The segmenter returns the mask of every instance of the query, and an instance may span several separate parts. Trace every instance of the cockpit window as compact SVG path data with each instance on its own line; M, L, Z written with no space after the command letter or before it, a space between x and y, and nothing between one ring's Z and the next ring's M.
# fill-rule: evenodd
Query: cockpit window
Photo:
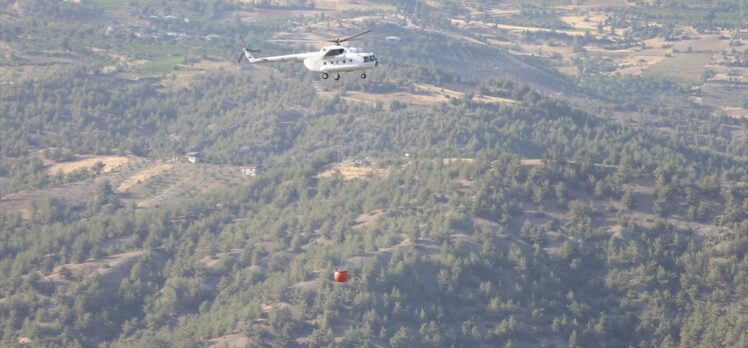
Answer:
M364 56L364 62L369 62L369 57L368 56Z
M329 49L324 55L324 57L330 57L342 54L344 53L344 49Z

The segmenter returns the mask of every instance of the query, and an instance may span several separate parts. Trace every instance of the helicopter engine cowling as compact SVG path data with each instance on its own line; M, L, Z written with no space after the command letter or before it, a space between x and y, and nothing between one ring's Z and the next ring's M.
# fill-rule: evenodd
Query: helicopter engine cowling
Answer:
M303 62L306 68L311 71L320 71L319 63L319 59L313 58L305 58Z

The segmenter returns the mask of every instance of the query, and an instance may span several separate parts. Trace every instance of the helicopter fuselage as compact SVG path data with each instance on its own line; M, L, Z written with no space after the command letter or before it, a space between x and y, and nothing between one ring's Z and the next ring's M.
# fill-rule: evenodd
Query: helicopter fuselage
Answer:
M308 70L316 72L325 72L329 73L357 71L373 69L378 66L378 61L375 55L370 52L363 53L355 48L347 48L340 46L329 46L322 49L319 56L311 57L304 59L304 65ZM331 55L327 52L333 52Z
M373 69L379 65L377 57L371 52L363 52L359 49L354 47L346 47L339 45L330 45L322 48L320 51L286 55L257 58L252 55L250 51L245 50L245 55L250 63L257 64L283 62L303 62L304 66L310 71L323 73L323 78L326 79L329 73L335 73L336 80L340 78L339 73L343 72L362 71ZM365 78L365 72L360 77Z

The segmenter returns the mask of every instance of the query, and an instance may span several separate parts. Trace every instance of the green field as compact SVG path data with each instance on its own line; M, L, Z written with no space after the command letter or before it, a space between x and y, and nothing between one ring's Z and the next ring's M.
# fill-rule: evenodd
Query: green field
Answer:
M703 7L675 8L642 7L644 8L629 8L619 10L620 12L643 18L662 24L697 25L705 23L709 14L709 8ZM744 27L748 22L747 11L733 11L725 9L718 9L713 11L713 24L720 27Z
M112 0L91 0L92 4L98 7L109 10L124 10L133 8L137 8L148 5L156 5L162 2L155 0L130 0L126 1Z
M711 56L710 54L680 54L669 58L645 70L645 74L669 78L680 82L689 83L697 83L701 78L705 68L709 61Z
M151 61L139 67L138 71L143 73L150 74L163 74L168 73L176 69L176 65L184 63L185 59L185 56L168 56L166 57L161 57L157 60Z

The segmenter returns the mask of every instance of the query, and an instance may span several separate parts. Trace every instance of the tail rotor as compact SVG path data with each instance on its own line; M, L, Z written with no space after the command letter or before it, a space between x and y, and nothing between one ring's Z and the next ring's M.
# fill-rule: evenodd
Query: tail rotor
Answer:
M251 63L257 58L252 54L261 52L262 51L258 50L247 48L247 46L245 40L240 35L239 39L241 43L242 47L242 51L237 60L237 64L241 63L243 59L246 59Z

